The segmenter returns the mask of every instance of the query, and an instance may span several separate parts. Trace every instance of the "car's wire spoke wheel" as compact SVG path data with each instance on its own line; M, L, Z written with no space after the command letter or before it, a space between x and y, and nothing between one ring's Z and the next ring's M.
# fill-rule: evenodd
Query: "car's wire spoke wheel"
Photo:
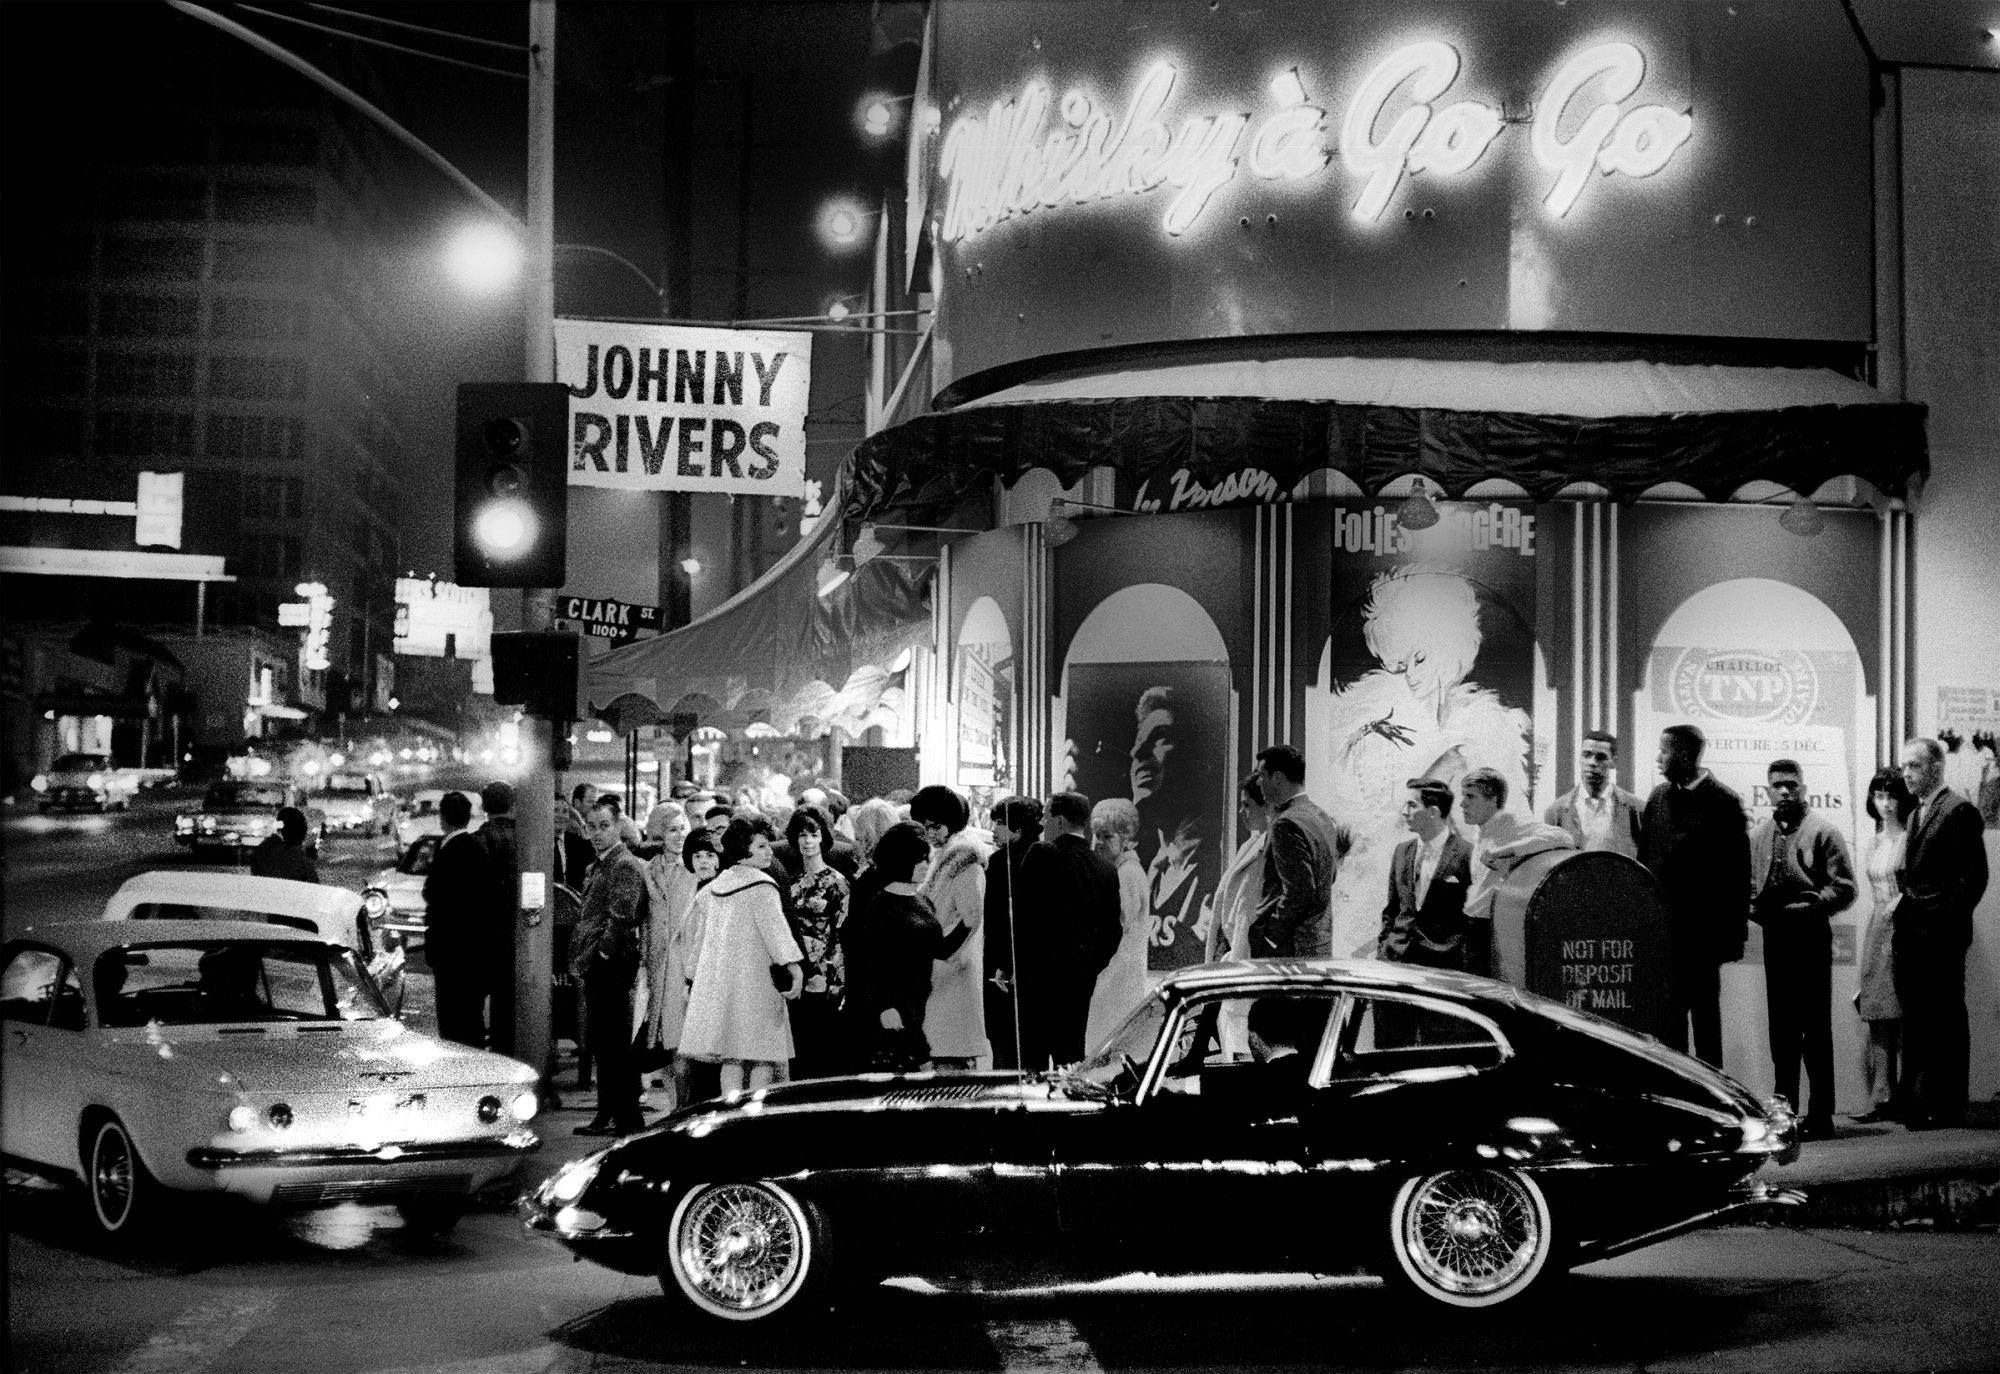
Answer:
M1542 1271L1550 1251L1551 1227L1547 1201L1533 1178L1512 1170L1463 1170L1437 1173L1408 1180L1398 1194L1391 1215L1392 1244L1397 1262L1412 1284L1425 1295L1455 1306L1478 1307L1499 1303L1524 1291Z
M813 1263L813 1231L804 1209L787 1191L768 1183L730 1183L698 1186L679 1202L672 1224L669 1266L682 1293L701 1310L726 1320L751 1321L772 1316L791 1303L804 1285Z
M138 1210L144 1179L143 1167L125 1129L115 1119L100 1123L92 1139L89 1163L91 1200L98 1224L108 1233L118 1233L129 1229Z

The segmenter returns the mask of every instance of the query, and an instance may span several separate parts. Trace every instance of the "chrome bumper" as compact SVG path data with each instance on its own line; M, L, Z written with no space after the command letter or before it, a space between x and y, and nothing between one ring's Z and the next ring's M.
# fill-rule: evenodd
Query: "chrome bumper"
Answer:
M201 1146L187 1151L186 1162L194 1168L213 1170L240 1168L316 1168L373 1164L390 1165L490 1158L516 1158L538 1150L542 1142L533 1132L521 1131L503 1137L456 1141L240 1151Z
M1808 1197L1802 1190L1775 1187L1767 1184L1744 1183L1731 1190L1731 1201L1722 1206L1636 1236L1599 1246L1586 1247L1578 1256L1579 1263L1611 1258L1699 1229L1716 1224L1746 1212L1775 1206L1792 1207L1803 1205Z

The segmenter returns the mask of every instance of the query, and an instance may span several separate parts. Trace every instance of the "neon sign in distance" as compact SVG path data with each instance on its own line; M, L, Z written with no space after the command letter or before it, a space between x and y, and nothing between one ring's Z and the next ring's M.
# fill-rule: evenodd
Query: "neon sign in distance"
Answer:
M1180 75L1170 62L1149 67L1121 109L1100 105L1082 88L1073 88L1054 104L1047 84L1031 78L1018 94L957 118L945 136L937 171L948 186L939 234L952 243L1027 214L1170 189L1161 225L1171 236L1186 233L1246 159L1252 177L1306 181L1332 165L1327 111L1310 103L1297 67L1277 72L1268 89L1286 107L1252 127L1252 115L1224 112L1176 119L1167 108ZM1350 212L1365 224L1378 220L1406 176L1454 177L1472 170L1506 129L1502 111L1474 99L1435 105L1459 79L1462 57L1452 45L1434 39L1397 48L1363 76L1341 119L1335 139L1342 167L1361 182ZM1692 115L1655 104L1622 108L1645 81L1645 57L1632 43L1608 42L1586 48L1565 61L1535 102L1530 141L1536 164L1557 175L1543 201L1556 218L1568 215L1593 173L1647 178L1664 169L1693 133ZM1410 102L1383 128L1386 109L1400 91Z

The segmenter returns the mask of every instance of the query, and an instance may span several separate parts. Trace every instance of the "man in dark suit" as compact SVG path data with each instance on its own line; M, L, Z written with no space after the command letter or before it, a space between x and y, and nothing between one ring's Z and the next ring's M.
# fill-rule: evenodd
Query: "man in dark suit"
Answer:
M598 857L588 877L570 949L570 968L583 984L588 1020L587 1037L597 1070L598 1109L590 1122L574 1129L578 1135L625 1135L643 1129L638 1070L632 1052L632 1000L639 964L640 926L646 915L645 865L624 845L619 808L600 797L586 813L587 835Z
M1465 970L1467 926L1464 905L1470 882L1471 847L1447 823L1454 800L1448 785L1434 778L1410 779L1402 814L1412 838L1399 844L1392 856L1389 890L1377 956L1386 961L1457 970Z
M1042 803L1032 797L1010 796L992 806L989 819L997 847L987 861L985 893L983 995L987 1034L992 1046L994 1069L1014 1069L1020 1067L1016 1005L1014 912L1023 899L1022 875L1024 866L1042 832Z
M1331 899L1339 867L1351 843L1346 831L1305 794L1306 763L1301 751L1288 744L1267 747L1257 755L1257 778L1271 808L1261 899L1248 927L1249 950L1253 958L1324 958L1331 952Z
M1706 737L1693 725L1673 725L1662 732L1657 765L1665 779L1650 795L1642 821L1643 861L1662 885L1669 909L1674 1004L1679 1021L1678 1048L1688 1049L1688 1024L1692 1023L1694 1054L1713 1065L1721 1065L1720 965L1741 959L1747 938L1750 868L1748 822L1739 796L1699 766Z
M1034 844L1021 869L1021 898L1015 913L1016 980L1020 1019L1020 1064L1031 1071L1082 1059L1089 1004L1097 977L1117 948L1123 927L1117 869L1093 851L1089 839L1091 801L1080 793L1062 792L1050 798L1044 828L1049 838Z
M486 1048L486 1004L493 965L489 945L500 939L511 939L511 922L495 909L491 897L493 886L485 851L468 829L472 800L463 792L451 791L439 801L438 813L444 832L423 885L425 904L425 962L434 978L438 1035L445 1039L477 1048Z
M1944 750L1936 739L1918 738L1903 746L1901 772L1918 806L1910 819L1903 866L1898 876L1902 897L1894 912L1892 943L1895 987L1903 1010L1903 1070L1895 1113L1913 1130L1962 1124L1968 1091L1969 1035L1964 990L1966 952L1971 940L1973 912L1989 879L1979 808L1943 785Z

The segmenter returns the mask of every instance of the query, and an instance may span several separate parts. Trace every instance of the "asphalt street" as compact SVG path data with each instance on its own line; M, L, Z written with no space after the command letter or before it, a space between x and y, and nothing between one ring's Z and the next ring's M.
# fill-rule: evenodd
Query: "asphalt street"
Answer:
M2000 1234L1913 1229L1879 1232L1738 1228L1696 1234L1581 1270L1535 1305L1472 1318L1395 1310L1372 1279L1166 1283L1140 1276L1092 1288L1000 1295L950 1291L906 1280L847 1299L831 1313L783 1334L696 1331L650 1280L618 1277L524 1234L506 1206L483 1206L442 1239L406 1232L393 1208L346 1207L286 1216L215 1198L185 1203L156 1236L117 1250L94 1238L76 1193L29 1186L17 1175L7 1190L7 1369L29 1374L162 1374L166 1371L508 1374L599 1369L1176 1370L1342 1367L1374 1369L1705 1370L1980 1370L2000 1367ZM186 865L170 838L175 799L153 796L127 816L56 819L0 812L8 925L93 914L122 880L149 867ZM549 1145L528 1164L531 1183L581 1151L570 1130L587 1118L588 1093L536 1122ZM333 840L321 859L324 879L355 886L390 857L385 841ZM412 979L413 1022L428 1022L429 978Z

